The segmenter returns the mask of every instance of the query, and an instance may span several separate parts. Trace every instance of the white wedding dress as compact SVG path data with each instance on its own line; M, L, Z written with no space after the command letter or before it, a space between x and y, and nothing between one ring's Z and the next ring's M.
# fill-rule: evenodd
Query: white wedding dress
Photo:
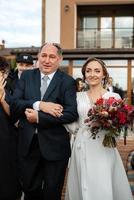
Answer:
M71 160L70 159L66 193L65 200L131 200L133 199L132 195L123 164L117 149L115 148L107 148L102 145L103 137L104 137L101 131L96 139L92 139L87 126L85 125L84 121L87 117L87 112L91 106L91 102L86 92L78 92L77 95L78 111L79 117L78 121L65 126L71 134L76 134L76 138L74 144L73 144ZM108 99L111 96L116 98L120 98L118 94L109 92L106 92L102 97Z

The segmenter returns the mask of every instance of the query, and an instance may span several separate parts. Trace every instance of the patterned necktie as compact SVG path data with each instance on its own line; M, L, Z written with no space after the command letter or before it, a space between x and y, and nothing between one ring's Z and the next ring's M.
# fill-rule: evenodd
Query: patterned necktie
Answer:
M46 76L42 77L40 90L41 92L41 99L43 99L43 97L47 89L47 82L49 78L47 77L49 76Z

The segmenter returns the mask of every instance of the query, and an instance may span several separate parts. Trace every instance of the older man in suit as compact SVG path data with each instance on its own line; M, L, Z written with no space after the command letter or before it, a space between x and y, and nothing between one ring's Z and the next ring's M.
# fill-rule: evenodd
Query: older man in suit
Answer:
M61 194L66 168L70 154L70 146L69 135L63 125L63 124L70 123L76 120L78 116L77 112L76 97L76 87L74 79L68 75L62 72L58 69L61 61L62 61L62 50L58 44L52 43L47 43L42 45L38 56L39 68L32 70L28 70L24 72L14 93L13 100L11 107L11 113L14 121L19 120L19 152L20 168L21 180L25 196L25 200L61 200Z

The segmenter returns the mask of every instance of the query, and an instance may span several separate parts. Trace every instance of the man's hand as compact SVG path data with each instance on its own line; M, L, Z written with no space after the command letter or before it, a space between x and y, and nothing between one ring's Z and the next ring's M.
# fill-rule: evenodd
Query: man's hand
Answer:
M38 123L38 111L35 110L30 108L28 108L25 110L25 114L27 119L30 123Z
M39 107L41 111L49 114L55 117L60 117L62 114L63 108L60 104L49 102L45 102L41 101Z

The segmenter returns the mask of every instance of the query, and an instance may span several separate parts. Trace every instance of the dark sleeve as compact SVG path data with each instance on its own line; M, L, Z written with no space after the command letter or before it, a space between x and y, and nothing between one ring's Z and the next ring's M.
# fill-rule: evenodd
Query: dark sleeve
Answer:
M19 80L13 95L11 99L10 106L10 111L13 122L16 122L23 114L24 116L24 112L26 108L33 108L33 103L37 100L33 99L26 99L25 96L27 84L27 81L30 81L29 78L26 73L23 73L21 76L20 80Z
M49 127L58 125L59 124L63 124L70 123L74 121L78 118L77 108L76 97L76 85L74 80L72 78L72 81L66 85L65 83L62 84L61 91L61 98L63 98L63 115L60 117L54 117L46 113L44 113L40 111L38 117L39 115L39 122L38 124L39 128L45 128Z
M8 90L6 89L5 101L6 101L9 106L11 102L11 98L12 99L10 94Z

